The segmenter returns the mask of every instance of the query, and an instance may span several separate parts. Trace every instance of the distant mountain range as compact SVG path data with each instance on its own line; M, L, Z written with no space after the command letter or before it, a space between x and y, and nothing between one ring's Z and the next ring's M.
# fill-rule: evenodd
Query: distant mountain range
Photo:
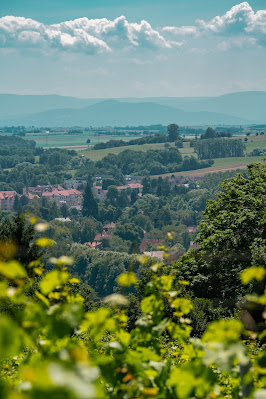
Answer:
M113 100L97 99L84 99L52 95L18 95L0 94L0 126L11 125L64 127L79 126L116 126L166 124L174 122L180 125L243 125L253 123L266 123L266 92L239 92L216 97L176 98L122 98Z

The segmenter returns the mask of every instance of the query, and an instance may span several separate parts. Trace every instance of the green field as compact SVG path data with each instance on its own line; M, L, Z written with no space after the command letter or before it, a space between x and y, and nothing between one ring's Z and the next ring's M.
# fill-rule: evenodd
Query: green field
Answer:
M100 160L110 153L117 154L127 149L135 151L146 151L154 149L163 149L165 144L163 143L148 144L128 146L99 150L93 150L86 142L89 137L91 141L90 144L92 145L98 142L98 135L94 132L86 132L83 134L72 135L64 133L36 134L28 134L23 138L36 141L38 147L54 147L74 149L79 150L79 154L84 156L90 159L94 162ZM208 173L212 173L222 171L240 169L244 169L248 163L263 161L261 157L249 157L245 156L240 158L227 158L215 159L213 167L192 171L174 173L177 177L179 175L186 176L201 176ZM246 149L246 154L250 153L253 149L258 148L266 149L266 135L253 135L246 137L247 136L238 137L245 141ZM140 136L134 136L128 135L124 136L110 135L99 135L99 141L104 142L114 139L122 139L126 141L133 139ZM179 149L183 156L188 155L194 155L194 149L189 146L189 142L184 142L184 148ZM164 176L171 176L173 173L161 175ZM72 173L74 176L75 172L73 169ZM173 142L170 146L174 146Z
M245 169L248 164L258 162L263 162L263 157L233 157L231 158L222 158L214 160L214 165L208 168L180 172L158 175L155 177L171 177L172 175L177 176L203 176L209 173L216 173L222 171L227 171L241 169Z
M77 147L81 149L82 147L87 148L88 146L87 141L89 137L91 146L99 142L104 142L108 141L112 139L128 141L132 139L139 138L139 136L133 135L126 135L122 136L118 135L98 135L93 132L88 131L81 134L54 133L47 133L49 134L41 133L29 133L23 138L27 140L34 140L38 147L42 147L46 148L57 147L61 148L66 147ZM0 133L0 135L8 135L10 134L4 133Z
M197 170L182 172L164 174L159 176L165 177L173 175L178 176L202 176L208 173L213 173L221 171L225 171L241 169L246 169L247 164L257 162L263 161L263 157L250 157L246 156L244 157L240 157L224 158L214 159L214 165L211 167ZM85 151L80 151L79 153L84 155L89 158L94 162L100 160L104 157L110 153L114 154L118 154L126 149L130 149L136 151L147 151L151 149L164 149L164 143L159 144L150 144L130 146L121 147L101 150L94 150L90 149ZM246 146L246 153L248 153L255 148L266 148L266 136L249 136L247 142L245 142ZM183 156L188 155L192 155L196 156L194 149L189 146L189 142L184 142L184 148L179 149ZM244 142L245 136L242 137ZM175 146L172 143L171 146Z
M248 153L252 151L253 149L258 148L262 148L266 149L266 135L260 135L258 136L249 136L247 142L245 142L246 148L246 152Z
M164 147L164 143L156 143L152 144L134 145L129 146L117 147L108 149L98 150L89 149L87 150L82 150L78 153L86 157L90 158L93 162L100 160L109 154L118 154L125 150L129 149L135 151L145 151L159 149L163 149ZM184 155L189 155L193 153L194 149L189 147L189 142L185 142L184 144L184 148L179 148L180 152ZM173 142L170 146L174 146Z
M164 149L164 143L159 144L149 144L129 146L119 147L107 149L99 150L95 150L89 149L85 151L81 149L80 154L84 155L89 158L93 161L97 161L100 160L110 153L114 154L118 154L126 149L130 149L136 151L147 151L151 149ZM255 148L266 148L266 136L249 136L247 142L245 142L246 148L246 153L250 152ZM182 155L192 155L197 156L194 153L194 149L189 146L189 142L184 142L184 148L179 149ZM231 163L231 157L225 161ZM243 142L245 138L244 135L242 138ZM171 146L175 146L172 143ZM220 162L222 160L216 160ZM245 161L241 162L244 163Z

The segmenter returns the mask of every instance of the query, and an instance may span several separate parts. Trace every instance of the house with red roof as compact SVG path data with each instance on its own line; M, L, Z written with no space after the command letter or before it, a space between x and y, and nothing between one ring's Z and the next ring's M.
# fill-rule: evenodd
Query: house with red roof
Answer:
M80 206L82 202L82 194L79 190L71 188L65 189L61 185L53 186L50 185L44 186L39 185L35 187L30 187L23 190L24 195L26 195L30 199L38 198L36 199L45 198L49 200L55 200L60 207L64 204L68 205L69 207L74 206Z
M0 210L12 210L13 208L14 203L16 195L17 196L19 196L17 192L15 191L0 191Z

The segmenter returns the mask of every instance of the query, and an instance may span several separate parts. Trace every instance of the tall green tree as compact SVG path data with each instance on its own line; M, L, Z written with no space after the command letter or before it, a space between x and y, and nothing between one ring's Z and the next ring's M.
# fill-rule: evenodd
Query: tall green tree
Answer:
M91 186L88 182L85 188L83 198L82 215L86 217L90 217L91 216L95 218L96 219L98 219L98 205L94 197Z
M178 125L173 123L174 124L169 124L167 128L168 130L168 138L170 142L174 142L178 139L179 135L178 130L179 132L179 127Z
M15 211L19 211L21 207L20 204L20 200L18 196L19 195L16 195L14 201L13 206L13 210Z
M217 133L216 132L213 128L209 127L208 127L205 132L205 133L201 135L201 139L206 139L215 138L217 137Z
M61 209L60 209L62 217L67 218L69 215L69 209L67 205L65 204L64 203L61 207Z
M142 181L143 189L142 195L143 193L143 195L151 193L151 181L150 177L144 177Z
M107 198L111 205L116 206L119 199L120 194L116 186L112 185L108 187L107 196Z
M266 164L253 164L248 166L248 176L244 178L243 174L237 174L230 180L225 181L221 186L222 190L217 196L217 200L208 201L203 219L199 226L200 233L196 241L199 246L198 250L188 252L179 263L181 275L191 282L191 287L196 296L214 299L218 302L228 303L228 306L233 306L236 301L243 293L239 273L244 269L251 266L266 266Z
M95 219L89 218L84 218L82 221L82 226L80 236L80 240L83 245L86 242L93 242L95 237L97 233L97 223Z
M49 201L49 206L48 219L49 221L59 217L60 215L60 214L56 201L52 200L54 201Z

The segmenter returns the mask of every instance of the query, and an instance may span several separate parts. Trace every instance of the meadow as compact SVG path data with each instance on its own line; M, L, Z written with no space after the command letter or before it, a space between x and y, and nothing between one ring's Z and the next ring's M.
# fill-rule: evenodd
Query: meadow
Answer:
M243 157L224 158L214 159L214 165L208 168L183 172L172 173L157 175L164 177L175 175L176 176L203 176L209 173L213 173L221 171L227 171L241 169L245 169L248 164L256 162L262 162L264 157L251 157L247 155ZM101 159L110 153L117 155L124 150L129 149L136 151L147 151L153 149L164 149L164 142L159 144L149 144L129 146L108 149L98 150L89 149L85 151L83 150L79 152L81 154L95 162ZM248 154L255 148L261 148L266 149L266 136L262 135L257 136L254 135L247 137L248 141L245 141L246 149L245 153ZM179 149L183 156L189 155L198 156L194 153L194 149L190 147L189 142L184 142L184 147ZM246 136L239 137L244 141ZM174 146L173 142L170 146Z
M51 148L55 147L60 148L66 147L70 149L75 149L88 148L87 140L90 139L90 145L93 145L99 142L105 142L112 139L123 139L124 141L128 141L132 139L139 138L139 135L135 135L128 133L122 136L120 135L111 135L99 134L99 137L97 133L93 131L90 131L79 134L70 134L57 132L45 133L27 133L23 138L27 140L35 140L37 147ZM1 132L0 135L13 135L11 134L5 133Z
M95 162L99 160L100 160L106 156L111 153L116 155L120 153L125 150L129 149L135 151L143 151L145 152L149 150L163 149L165 144L166 143L156 143L152 144L134 145L106 149L100 150L94 150L90 148L86 150L82 150L78 153L88 158ZM189 147L189 142L185 142L184 144L184 148L179 148L180 152L184 155L189 155L193 153L194 149ZM170 146L174 147L174 143L171 143Z
M248 164L253 163L259 162L263 162L263 157L235 157L231 158L222 158L214 160L214 165L208 168L201 169L197 170L193 170L173 173L163 174L154 177L159 177L159 176L163 177L180 176L200 177L210 173L225 172L225 171L238 170L245 169Z
M121 139L128 141L140 136L134 135L127 131L124 136L118 135L107 135L101 134L98 136L97 132L89 131L82 134L70 134L57 132L48 134L27 134L24 138L28 140L32 140L36 141L37 147L51 148L55 147L73 149L77 150L79 154L91 159L93 162L97 162L109 154L118 154L125 150L129 149L133 151L145 151L159 149L163 149L165 145L164 143L160 143L137 145L119 147L99 150L93 150L92 146L100 141L105 142L112 139ZM263 157L251 157L247 156L253 149L258 148L266 149L266 135L251 135L249 136L240 136L239 138L243 140L246 146L246 157L234 158L226 158L214 159L214 165L208 168L192 171L172 173L160 175L164 177L174 174L176 176L202 176L208 173L212 173L220 171L226 171L246 168L246 165L250 163L263 161ZM184 147L179 149L183 156L190 155L197 157L190 145L189 141L183 143ZM75 171L73 170L70 172L75 176ZM90 139L90 144L85 143ZM174 146L174 142L169 145Z

